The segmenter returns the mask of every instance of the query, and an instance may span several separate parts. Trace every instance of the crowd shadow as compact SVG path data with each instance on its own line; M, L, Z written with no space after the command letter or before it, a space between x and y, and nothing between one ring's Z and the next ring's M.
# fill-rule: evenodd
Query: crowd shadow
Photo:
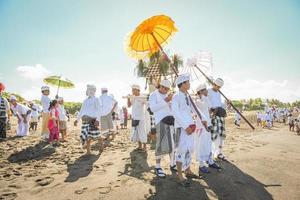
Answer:
M45 141L40 141L40 142L34 145L35 146L30 146L25 149L24 149L19 152L11 154L7 159L12 163L21 163L26 162L32 160L42 160L50 156L55 152L55 148L49 146L47 142ZM16 138L18 138L17 135Z
M81 178L86 177L92 172L93 168L93 164L99 159L100 155L100 153L96 155L92 154L88 154L90 155L85 154L81 156L73 163L67 165L68 176L65 180L65 182L75 182Z
M190 179L190 183L191 183L190 187L184 187L177 182L176 174L171 174L173 175L167 175L166 178L161 179L163 178L156 177L151 181L151 185L155 186L155 191L149 190L149 194L147 197L148 200L160 200L164 199L181 200L195 200L197 199L202 200L208 200L209 198L205 190L205 186L201 185L202 184L198 180L194 180Z
M268 187L281 186L280 184L274 184L266 185L258 181L251 176L245 173L233 164L229 162L221 162L222 169L223 168L221 172L210 170L213 172L203 177L208 186L216 195L220 200L254 200L252 199L259 200L269 200L273 199L272 195L264 188Z
M148 172L152 170L153 172L154 168L155 167L150 167L147 161L148 154L145 152L138 150L134 150L130 152L130 163L126 163L124 167L124 171L123 172L119 171L119 176L127 175L138 179L145 180L143 176L143 173Z

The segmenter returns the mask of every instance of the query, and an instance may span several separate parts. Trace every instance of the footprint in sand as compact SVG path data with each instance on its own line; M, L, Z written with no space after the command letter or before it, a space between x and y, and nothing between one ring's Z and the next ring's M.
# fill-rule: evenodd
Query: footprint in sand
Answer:
M43 177L45 178L37 179L35 182L38 184L36 185L42 186L46 186L50 184L54 181L54 178L52 177Z
M104 167L110 166L114 164L113 162L106 162L100 165Z
M111 190L111 186L106 186L102 187L98 187L97 189L98 189L100 194L108 194Z
M12 200L16 198L17 198L17 194L15 193L5 193L0 196L0 200Z
M84 187L86 188L79 189L81 190L76 190L74 193L79 195L84 193L88 188Z

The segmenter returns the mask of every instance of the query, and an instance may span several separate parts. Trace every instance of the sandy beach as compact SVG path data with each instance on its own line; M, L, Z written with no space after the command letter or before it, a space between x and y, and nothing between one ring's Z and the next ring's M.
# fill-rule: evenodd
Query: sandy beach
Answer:
M175 175L168 170L168 158L163 159L162 165L168 176L164 179L157 178L153 171L155 163L153 145L149 145L147 154L135 150L136 146L129 141L129 130L123 130L108 145L103 152L99 155L98 146L94 143L92 155L85 155L79 144L79 127L74 127L69 122L69 141L54 148L49 146L46 142L41 141L39 131L31 133L30 137L20 138L14 137L14 133L10 131L8 140L0 142L0 199L33 200L48 200L89 199L93 200L108 199L122 199L126 200L145 199L218 199L259 199L263 200L274 199L284 199L295 200L300 198L300 137L293 132L289 132L287 126L276 122L272 130L258 128L253 132L243 123L241 128L234 127L231 118L227 118L227 139L225 147L225 152L230 162L218 162L223 168L222 172L211 170L210 174L205 175L198 179L194 179L190 188L183 188L177 184ZM198 163L193 162L193 172L198 172ZM14 132L16 123L11 127Z

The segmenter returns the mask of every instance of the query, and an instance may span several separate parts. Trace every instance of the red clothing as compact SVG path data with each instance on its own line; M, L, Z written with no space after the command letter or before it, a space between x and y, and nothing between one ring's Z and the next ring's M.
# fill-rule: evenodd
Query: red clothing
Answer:
M52 142L54 140L58 140L59 138L59 130L58 126L59 122L59 113L57 109L56 108L52 108L50 112L50 116L48 124L49 134L49 142ZM53 118L56 122L56 126L54 126Z

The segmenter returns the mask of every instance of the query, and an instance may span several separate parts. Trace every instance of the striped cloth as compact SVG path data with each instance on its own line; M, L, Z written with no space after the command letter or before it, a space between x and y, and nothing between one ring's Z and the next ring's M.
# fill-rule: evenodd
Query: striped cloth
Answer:
M83 123L81 127L81 133L80 137L82 145L85 145L86 141L90 138L94 139L98 139L100 136L100 130L95 126L91 124L87 123Z
M219 136L226 137L225 132L225 121L224 117L214 116L212 119L211 134L212 132L212 140L214 140Z
M156 127L154 115L150 115L150 129L151 127L150 131L151 129L151 134L155 134L156 132Z

